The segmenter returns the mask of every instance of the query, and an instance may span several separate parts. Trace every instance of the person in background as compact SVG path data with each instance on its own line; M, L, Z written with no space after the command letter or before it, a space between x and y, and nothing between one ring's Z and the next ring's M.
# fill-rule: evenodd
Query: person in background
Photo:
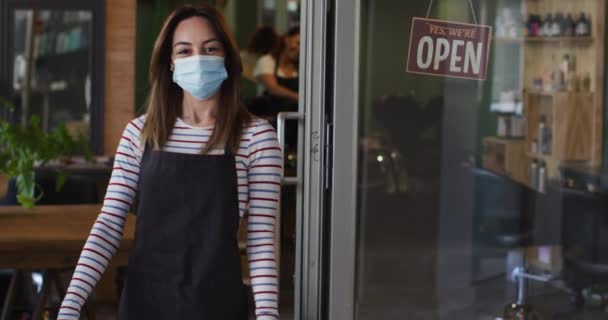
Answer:
M119 144L110 181L101 211L83 248L58 316L58 320L78 320L82 307L119 247L128 212L136 201L137 215L133 248L130 253L125 286L121 295L118 320L141 320L208 319L247 320L247 293L243 288L237 233L240 218L246 216L248 222L247 257L257 320L279 320L278 297L278 273L275 256L275 224L281 191L282 156L275 131L268 122L251 116L240 102L238 81L241 75L241 61L233 38L222 14L209 5L185 5L175 10L167 19L155 43L150 66L150 92L146 113L127 124Z
M274 28L270 26L259 26L250 38L246 50L241 52L241 58L243 62L243 77L255 83L256 80L253 74L253 71L260 57L274 52L278 46L280 39Z
M253 74L257 80L263 94L269 97L266 101L267 106L272 110L265 110L271 115L275 115L280 112L289 111L296 111L298 102L298 98L299 80L298 76L300 45L300 28L297 26L289 29L287 33L283 36L277 49L271 54L267 54L263 56L257 61Z
M254 69L254 75L258 81L260 95L248 105L250 112L259 116L267 118L276 126L276 116L282 112L293 112L298 110L299 84L298 74L300 50L300 30L297 26L291 28L283 35L279 45L273 53L262 56L258 61ZM281 213L282 233L281 238L286 247L295 246L295 216L296 190L295 186L283 186L281 196ZM298 124L296 120L286 121L285 133L284 160L285 175L290 176L295 175L297 163Z

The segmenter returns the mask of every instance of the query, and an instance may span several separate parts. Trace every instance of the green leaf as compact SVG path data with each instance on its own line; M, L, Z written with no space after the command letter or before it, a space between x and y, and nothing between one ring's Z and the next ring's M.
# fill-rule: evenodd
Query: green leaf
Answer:
M19 195L20 194L26 196L32 197L34 196L35 188L35 176L33 170L32 172L28 172L24 174L21 174L16 177L16 183Z

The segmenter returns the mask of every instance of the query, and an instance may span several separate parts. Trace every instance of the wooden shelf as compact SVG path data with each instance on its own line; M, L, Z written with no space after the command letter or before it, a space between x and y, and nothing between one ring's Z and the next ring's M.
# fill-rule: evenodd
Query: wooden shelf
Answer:
M565 162L576 161L591 161L593 156L592 151L601 144L601 140L594 138L593 131L595 116L595 94L586 92L581 93L573 92L558 92L545 94L533 93L524 94L525 104L525 115L527 120L526 151L527 158L540 160L547 164L549 178L559 178L559 166ZM541 117L545 118L546 126L551 129L551 154L548 155L530 152L530 147L534 138L538 141L539 124Z
M595 93L588 91L561 91L549 92L529 91L525 91L525 95L536 96L551 98L553 98L559 95L592 95Z
M553 98L556 94L556 92L545 92L533 91L530 91L525 93L525 94L535 96L545 97L549 98Z
M515 37L517 38L500 37L494 38L494 42L509 43L561 43L565 42L574 43L579 43L590 44L594 42L595 38L590 36L588 37Z
M539 160L547 161L551 159L552 159L552 155L549 154L549 155L535 153L531 152L528 152L526 153L528 157Z
M489 136L484 138L486 139L484 140L488 141L500 143L507 143L516 142L514 143L521 142L525 142L527 138L523 137L507 137L493 136Z

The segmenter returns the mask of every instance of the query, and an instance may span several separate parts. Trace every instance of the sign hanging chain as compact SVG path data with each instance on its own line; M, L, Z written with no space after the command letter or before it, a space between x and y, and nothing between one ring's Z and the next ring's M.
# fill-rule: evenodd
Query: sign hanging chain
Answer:
M475 24L478 24L476 15L472 2L472 0L468 0L469 5L472 13L473 19ZM434 0L430 0L429 6L427 10L426 19L428 19L431 10L434 2Z
M476 16L475 10L472 3L472 0L468 0L469 4L472 14L474 21L475 24L479 24L478 23Z
M426 19L428 19L431 10L433 5L433 0L430 0L429 6L427 10Z

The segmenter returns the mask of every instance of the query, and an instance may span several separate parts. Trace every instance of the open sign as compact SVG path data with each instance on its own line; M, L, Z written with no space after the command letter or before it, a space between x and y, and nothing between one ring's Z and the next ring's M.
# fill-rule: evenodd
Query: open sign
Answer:
M492 28L488 26L450 22L438 20L419 18L413 18L411 32L410 43L407 66L407 72L414 73L477 80L485 80L486 76Z

